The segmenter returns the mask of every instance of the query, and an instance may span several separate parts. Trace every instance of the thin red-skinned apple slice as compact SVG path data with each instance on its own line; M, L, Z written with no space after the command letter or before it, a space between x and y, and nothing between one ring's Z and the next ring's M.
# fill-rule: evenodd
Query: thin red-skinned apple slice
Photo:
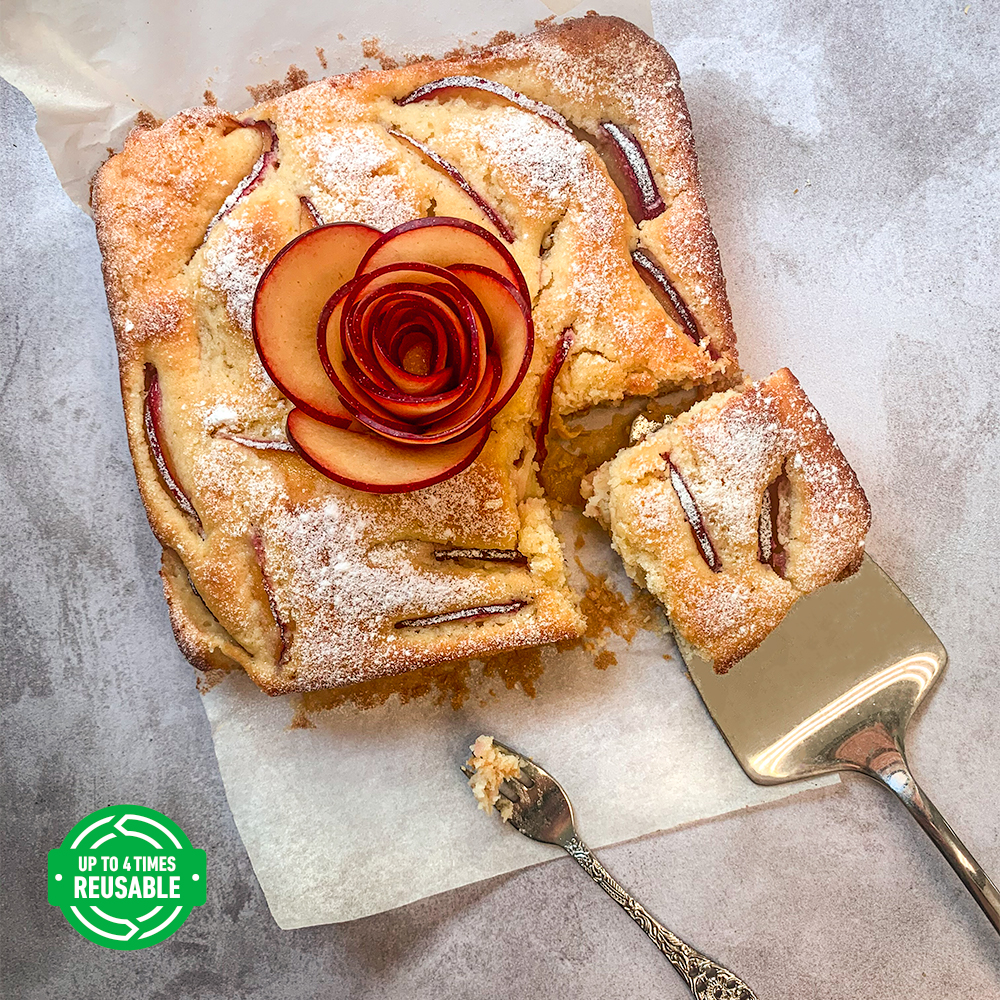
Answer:
M530 305L526 297L522 296L516 287L497 274L481 266L470 264L456 264L449 268L470 290L487 313L493 333L493 345L501 363L502 373L498 395L490 409L490 417L502 409L517 390L529 368L534 346L534 332Z
M350 309L350 296L336 302L327 321L326 336L320 338L320 350L331 379L338 387L345 405L355 413L358 420L380 433L400 440L441 441L466 434L488 421L505 406L522 381L530 363L533 347L533 330L529 306L514 286L501 276L485 268L472 265L454 265L447 271L463 293L482 308L491 331L499 369L499 382L489 386L483 376L478 377L478 388L470 400L456 395L457 403L444 409L443 404L454 392L406 400L399 392L376 391L354 368L349 357L349 345L342 336L339 352L335 330L340 323L339 309ZM407 419L411 424L434 420L426 426L414 427L385 416L380 409ZM406 273L401 270L385 272L386 283L396 274ZM363 390L368 398L351 391L352 383ZM406 286L386 284L379 293ZM441 273L425 264L431 276ZM365 406L366 402L375 402L377 406ZM478 346L481 353L484 347L481 341Z
M359 316L356 312L347 319L346 339L343 343L344 349L375 383L392 396L401 393L432 392L431 387L440 382L442 392L450 369L456 374L464 370L475 355L469 351L478 350L478 357L484 357L490 332L483 327L482 338L478 336L472 302L461 302L442 284L429 287L410 282L390 282L366 296ZM451 360L450 364L424 376L406 373L403 382L411 384L412 389L393 379L380 368L380 360L386 360L393 368L397 368L385 355L373 333L374 321L368 319L379 305L387 303L391 309L393 304L422 304L425 321L433 326L435 334L432 350L436 360ZM466 322L472 324L470 332L477 334L475 344L466 344L466 327L463 323L462 311ZM458 348L458 357L449 359L447 355L450 343ZM451 342L448 337L449 327L453 335ZM344 310L350 309L350 303L345 303Z
M787 551L780 541L783 526L787 531L787 522L790 518L789 506L791 498L791 487L787 475L783 472L765 489L762 500L762 508L758 526L758 560L768 565L781 577L785 577L787 561Z
M660 304L672 319L680 325L685 334L696 344L701 345L702 337L697 323L680 295L661 266L641 247L638 247L630 253L635 267ZM710 356L717 357L717 353L709 341Z
M443 280L461 286L459 279L442 269L426 264L412 264L408 266L392 266L358 278L349 289L342 289L332 298L320 319L317 340L319 357L330 382L335 386L343 405L359 419L368 418L383 421L391 427L399 417L414 423L422 419L434 420L461 406L483 380L486 363L485 332L474 309L470 305L465 310L465 321L474 337L466 374L454 388L432 397L414 397L381 389L361 372L351 358L341 316L350 314L353 304L369 289L378 290L378 285L401 287L408 283L432 285ZM469 295L462 286L459 291Z
M209 224L205 236L206 240L216 225L231 212L238 202L251 193L261 182L271 166L276 166L278 162L278 138L270 122L264 120L243 122L244 127L254 128L261 134L263 143L261 153L246 176L240 181L223 203Z
M611 122L604 122L599 125L596 147L607 165L614 181L624 196L631 215L637 223L655 218L664 212L666 207L658 189L653 174L641 145L629 129Z
M414 330L405 330L400 337L394 336L388 345L383 345L381 338L373 338L372 347L377 360L396 386L406 392L430 394L442 391L454 374L454 365L444 365L445 351L439 350L439 356L435 358L435 347L431 333L422 334ZM427 359L427 373L422 375L411 372L404 366L406 357L420 348ZM399 363L393 358L398 357Z
M266 568L265 551L263 541L258 528L252 527L250 534L250 538L261 574L263 585L271 613L278 629L279 639L276 654L277 665L282 666L287 660L292 637L291 628L284 620L279 610L272 580Z
M679 500L683 513L691 529L692 534L701 555L710 570L718 574L722 569L722 563L715 549L696 502L683 477L671 460L669 454L662 455L668 466L670 482Z
M317 325L330 297L331 290L340 288L349 282L367 251L382 236L377 230L356 223L334 223L309 230L288 243L271 262L260 280L254 300L253 333L258 354L268 375L289 399L316 419L346 427L352 418L330 381L316 350Z
M458 549L436 550L433 555L437 561L464 559L478 561L501 562L519 565L526 565L529 559L519 550L470 548L472 549Z
M181 486L163 439L162 412L162 394L156 368L151 364L147 364L145 370L146 387L143 410L143 423L149 449L155 467L162 483L180 510L194 521L200 532L202 527L200 519L189 497Z
M422 426L414 426L399 422L392 423L363 414L358 416L358 422L374 430L381 435L400 442L410 442L414 445L435 445L466 437L479 429L491 419L490 401L496 394L500 381L500 368L495 359L490 358L488 372L472 396L457 409L451 412L444 418Z
M288 438L304 460L325 476L354 489L375 493L410 492L453 477L471 464L484 447L490 431L488 426L461 440L430 446L411 446L401 445L375 435L357 433L317 421L301 410L292 410L288 417L286 428Z
M455 166L434 150L425 144L402 132L392 128L387 128L389 135L411 146L449 177L477 206L495 227L506 242L513 244L516 238L514 232L494 207L475 189Z
M590 140L606 162L624 196L634 219L638 222L654 218L666 210L642 147L629 129L611 122L600 123L596 138L576 127L552 107L528 97L501 83L473 76L452 76L425 84L395 102L402 106L412 103L450 97L465 91L479 92L505 101L515 106L539 115L562 130Z
M460 363L464 375L455 387L434 396L412 397L390 387L384 388L361 372L353 358L349 342L350 330L345 330L344 314L348 316L356 297L351 289L344 295L331 298L332 309L321 318L318 333L318 345L321 361L331 381L335 385L345 406L353 413L356 407L377 417L385 415L390 424L394 415L411 421L432 420L461 405L482 379L486 362L485 336L482 327L475 323L474 310L466 308L465 320L472 328L471 352L465 352L465 328L458 331L458 337L464 353L469 355ZM372 284L382 279L389 288L395 277L418 276L430 282L436 277L427 265L413 265L422 268L422 272L412 272L408 269L389 268L389 275L381 272L358 279L357 285Z
M540 401L541 409L540 420L535 435L535 459L540 470L547 456L547 438L551 418L554 384L573 344L574 332L572 327L567 327L561 333L554 356L541 380L540 389Z
M287 441L252 437L228 431L223 429L212 431L211 437L218 439L230 441L255 450L270 451L294 452L294 449Z
M395 623L394 628L426 627L456 622L474 621L496 616L515 614L530 603L524 600L516 600L503 604L487 605L462 609L418 618L405 619Z
M324 225L323 221L319 213L310 199L305 196L299 196L300 208L300 223L299 227L301 231L306 231Z
M495 236L476 224L457 218L441 216L414 220L397 227L370 248L360 266L358 274L373 272L388 265L419 261L445 268L458 264L475 264L497 272L512 282L526 301L530 301L526 280L511 254Z
M457 75L430 82L419 87L404 97L396 100L397 105L404 106L408 104L453 96L457 92L465 90L477 91L503 100L520 108L539 115L558 127L566 131L573 131L568 121L553 108L541 102L534 100L504 84L480 77Z

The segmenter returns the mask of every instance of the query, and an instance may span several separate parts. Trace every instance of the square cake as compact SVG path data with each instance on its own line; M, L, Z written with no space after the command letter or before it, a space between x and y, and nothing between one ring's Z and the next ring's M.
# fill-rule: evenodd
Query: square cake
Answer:
M585 627L537 474L551 421L599 404L684 390L704 396L738 383L740 375L722 271L698 179L691 128L674 63L658 44L626 21L590 15L448 59L324 79L234 115L209 106L137 127L94 179L93 205L119 359L127 428L142 499L163 552L162 575L177 643L198 668L241 667L269 694L344 685L436 662L577 637ZM406 282L380 299L383 269L406 266ZM449 350L472 381L452 384ZM315 252L321 246L334 246L335 263ZM285 326L299 339L281 341Z

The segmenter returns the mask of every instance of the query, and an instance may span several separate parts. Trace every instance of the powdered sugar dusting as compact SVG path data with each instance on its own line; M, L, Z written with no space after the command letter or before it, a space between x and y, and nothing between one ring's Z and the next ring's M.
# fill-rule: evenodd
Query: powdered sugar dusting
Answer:
M491 108L491 114L453 118L438 142L446 142L450 156L465 151L467 156L478 151L490 166L490 180L516 201L518 212L540 225L563 219L559 236L568 246L567 263L545 295L559 314L552 322L561 329L574 324L581 333L580 347L605 346L610 356L637 348L648 335L629 309L622 307L642 284L628 256L628 229L631 224L620 195L608 178L599 157L589 145L537 115L514 107ZM664 338L671 337L671 328L665 327ZM593 333L588 344L587 329Z
M588 172L588 156L586 148L571 135L535 114L511 107L494 110L487 127L474 120L467 123L458 119L449 133L460 143L481 144L488 161L496 164L512 175L523 196L541 198L546 204L540 210L547 213L554 207L563 207L583 190Z
M194 320L204 354L183 430L189 478L207 526L203 547L184 555L209 601L239 638L243 624L263 678L273 669L280 683L307 689L405 669L429 655L456 654L460 628L466 652L483 652L494 642L507 647L569 634L580 624L557 572L558 546L523 566L475 569L432 558L435 547L531 549L532 522L518 515L527 476L509 468L531 416L512 409L478 462L451 480L411 494L372 497L325 480L278 446L285 402L272 385L249 341L256 285L275 252L311 221L299 208L306 197L326 222L361 221L384 231L437 210L432 201L444 188L429 182L426 160L402 154L382 122L395 116L382 76L363 74L315 85L273 102L275 129L281 136L281 164L259 161L229 200L191 262L190 282L175 302L143 300L158 312L155 327L174 330L173 314ZM686 340L677 347L628 256L638 232L596 152L565 128L521 107L456 99L452 108L397 110L423 125L428 148L450 143L447 160L473 172L475 185L502 213L510 206L515 255L543 272L535 314L540 346L572 324L576 351L562 378L578 395L556 397L559 410L645 391L646 383L704 382L709 369ZM512 43L506 61L494 50L472 60L558 108L592 132L604 116L622 121L649 150L657 185L692 193L690 137L668 61L654 43L631 29L588 18L598 28L592 51L582 52L573 27L546 29L532 40ZM262 538L276 609L289 629L287 662L272 664L258 639L272 626L247 539ZM508 606L525 598L533 603L499 621L393 630L396 621L488 605ZM668 234L682 256L695 258L703 252L707 222L698 201L679 210L692 224ZM212 178L189 171L169 194L184 213ZM163 229L170 214L147 207L144 235ZM130 306L129 319L146 342L153 325ZM218 323L220 300L232 322Z
M407 170L388 143L384 131L373 126L358 125L333 132L308 135L303 142L303 157L313 166L318 183L309 193L326 222L355 221L385 231L422 214L420 200L407 181Z
M228 310L243 333L249 336L252 329L253 302L257 286L268 262L259 252L251 223L243 218L230 215L220 225L220 233L208 242L204 252L201 281L204 286L219 292L224 296Z
M239 418L238 412L233 407L223 403L218 403L203 417L203 428L210 434L222 427L234 424Z
M347 500L330 497L321 504L279 516L270 538L289 557L283 573L275 578L277 601L293 624L293 653L301 668L311 672L336 673L341 683L361 674L359 660L388 663L398 658L392 646L399 641L392 626L399 620L483 603L484 579L419 566L414 560L412 543L398 543L371 547L371 539L380 530L369 512ZM309 620L309 628L297 629L294 623L298 618Z

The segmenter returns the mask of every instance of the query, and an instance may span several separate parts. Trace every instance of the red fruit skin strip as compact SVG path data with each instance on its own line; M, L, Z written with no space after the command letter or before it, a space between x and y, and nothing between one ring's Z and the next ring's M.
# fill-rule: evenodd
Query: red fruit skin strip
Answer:
M200 532L202 528L201 521L190 499L178 483L176 475L171 467L168 456L159 437L158 429L160 424L162 411L162 398L157 371L153 365L146 365L147 386L144 403L143 422L150 453L160 479L178 506L184 513L195 521Z
M243 178L226 199L209 224L203 242L207 239L215 226L233 210L238 202L251 193L261 182L268 169L278 165L278 138L271 124L266 121L249 121L243 123L245 127L256 128L263 135L265 147L247 175Z
M761 519L758 525L758 558L760 562L771 566L778 576L785 578L787 559L787 553L779 541L779 526L781 507L780 501L782 489L781 484L783 479L787 484L787 479L783 472L766 489L763 496ZM762 530L766 523L766 535Z
M640 247L632 251L631 255L633 262L640 274L661 303L677 322L688 337L696 344L700 345L702 340L697 324L682 298L662 268L652 257ZM713 347L709 344L711 353Z
M618 172L626 181L624 194L631 214L636 222L648 221L662 214L666 207L657 187L653 174L641 145L629 129L611 122L603 122L599 127L599 146L606 150Z
M509 603L483 606L419 618L406 619L395 623L394 628L423 627L449 623L459 621L479 620L494 616L515 613L530 603L523 600L516 600Z
M513 244L516 238L514 232L494 207L487 202L472 186L456 167L435 151L423 143L397 130L389 128L388 133L393 137L410 145L422 155L433 163L459 186L462 191L475 203L493 224L506 242Z
M269 607L279 631L279 646L277 660L277 665L281 666L287 661L291 642L291 629L283 620L279 612L271 579L265 568L265 555L263 541L257 528L251 528L250 538L258 565L260 569L264 588L268 601Z
M662 455L668 466L670 479L699 551L709 568L716 573L722 571L722 564L706 529L696 502L685 481L667 454Z
M463 559L499 562L521 565L526 565L528 561L527 557L517 550L495 549L460 549L438 550L434 552L435 560L442 561L456 559Z
M547 456L547 446L546 442L551 418L552 398L555 381L570 351L574 337L574 330L568 326L561 334L554 357L543 377L540 387L540 396L542 407L540 422L535 434L535 459L540 470Z
M301 206L311 218L314 226L317 227L324 225L324 221L315 206L309 198L305 196L300 196L299 200Z
M450 96L450 92L457 90L471 89L499 97L520 108L534 112L565 131L572 131L569 122L553 108L541 102L532 99L514 90L508 86L494 81L472 76L451 76L422 85L404 97L396 100L397 105L403 106L412 103Z

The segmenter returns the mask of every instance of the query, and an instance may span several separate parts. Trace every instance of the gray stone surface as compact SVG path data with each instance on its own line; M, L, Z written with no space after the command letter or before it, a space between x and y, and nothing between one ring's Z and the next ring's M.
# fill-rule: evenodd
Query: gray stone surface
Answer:
M351 924L281 933L272 922L228 810L193 676L173 644L156 574L157 554L133 483L117 391L115 362L92 224L65 200L33 132L32 108L6 85L0 92L0 265L0 487L4 516L0 555L2 682L2 995L20 998L180 998L686 996L680 981L626 917L564 859ZM747 370L756 375L786 362L802 380L859 470L876 514L870 549L924 612L951 652L951 668L911 731L911 760L925 787L987 868L1000 873L1000 702L996 620L1000 605L1000 417L998 413L998 111L1000 31L986 4L844 5L774 3L654 6L658 34L682 68ZM889 796L858 778L827 792L608 849L602 858L673 929L742 970L762 998L1000 998L999 940L932 846ZM209 852L209 898L173 939L146 952L109 953L77 937L45 899L45 852L88 810L130 800L163 809Z

